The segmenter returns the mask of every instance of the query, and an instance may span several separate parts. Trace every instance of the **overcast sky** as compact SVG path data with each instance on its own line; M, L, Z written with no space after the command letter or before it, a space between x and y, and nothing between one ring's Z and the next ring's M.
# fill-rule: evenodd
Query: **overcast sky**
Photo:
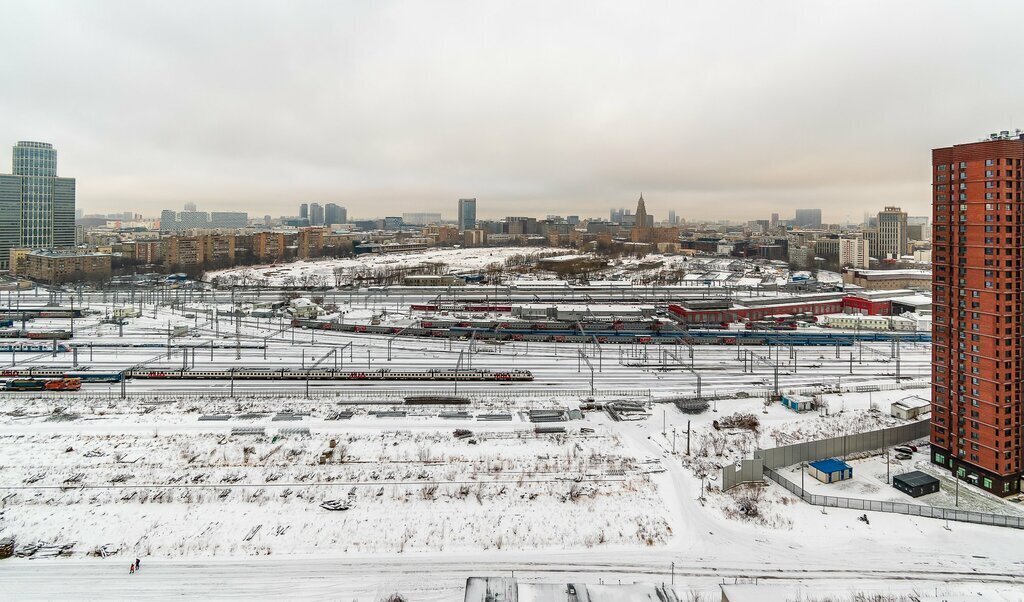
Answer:
M0 149L24 139L52 142L58 150L58 173L78 179L78 204L88 212L138 211L150 216L191 201L206 210L248 210L251 214L294 215L300 202L340 203L356 218L432 210L454 218L458 197L478 197L479 216L570 214L605 216L612 205L632 208L642 190L649 211L661 220L671 208L684 218L760 219L777 210L786 219L796 208L822 207L826 221L858 221L886 205L901 205L912 214L928 213L930 148L979 139L990 132L1024 126L1023 36L1024 2L911 0L869 2L706 1L370 2L65 1L6 0L0 27Z

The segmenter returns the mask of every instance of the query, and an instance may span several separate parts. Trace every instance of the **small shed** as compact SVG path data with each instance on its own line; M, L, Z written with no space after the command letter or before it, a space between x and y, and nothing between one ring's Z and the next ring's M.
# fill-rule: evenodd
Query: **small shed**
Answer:
M894 476L893 481L893 486L902 492L915 498L939 491L940 487L940 483L937 478L920 471L913 471L906 473Z
M781 402L785 407L798 412L804 412L813 410L815 406L814 399L811 397L789 393L784 393L781 397Z
M809 463L809 474L821 482L826 484L845 480L852 478L853 472L852 467L845 462L835 458L831 458Z
M915 420L920 416L930 412L931 404L929 400L916 396L909 396L891 404L891 415L896 418L904 420Z

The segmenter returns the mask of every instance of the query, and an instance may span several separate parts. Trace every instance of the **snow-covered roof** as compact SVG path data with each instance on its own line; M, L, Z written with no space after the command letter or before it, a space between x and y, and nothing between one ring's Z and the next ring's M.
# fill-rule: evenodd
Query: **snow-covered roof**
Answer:
M928 295L916 294L914 295L910 295L891 298L890 301L900 303L905 305L920 306L930 305L932 302L932 298Z
M854 271L857 276L864 277L870 279L895 279L909 277L931 277L932 273L930 270L914 269L873 270L858 269Z
M930 407L931 403L929 400L916 396L909 396L892 403L892 406L900 406L909 409L913 409L925 407Z

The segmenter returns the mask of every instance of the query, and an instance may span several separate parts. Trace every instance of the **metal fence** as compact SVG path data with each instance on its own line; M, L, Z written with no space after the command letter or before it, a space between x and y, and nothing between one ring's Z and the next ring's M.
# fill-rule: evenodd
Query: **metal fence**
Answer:
M763 460L764 467L770 469L833 457L846 456L850 454L881 449L928 436L930 432L930 421L919 421L909 424L873 431L814 441L809 441L771 449L754 451L754 458Z
M742 460L737 464L727 466L722 468L722 486L723 490L727 490L740 484L750 482L759 482L763 480L763 462L759 459Z
M841 387L841 392L862 392L877 391L908 390L930 388L931 384L929 380L913 380L897 383L889 383L869 384L847 385ZM836 387L802 387L798 388L786 387L782 387L785 393L802 394L808 394L806 395L825 393L836 392Z
M774 469L781 467L827 458L880 449L928 436L930 429L930 421L920 421L914 423L880 430L762 450L755 450L754 458L723 467L722 472L722 489L727 490L742 483L761 482L765 476L782 486L808 503L819 506L868 511L892 513L1010 528L1024 529L1024 517L986 513L908 503L831 496L808 493L799 485L787 479Z
M868 511L884 512L993 526L1024 529L1024 517L985 513L955 509L929 506L900 502L894 502L821 495L809 493L771 468L763 467L763 474L810 504L819 506Z
M891 446L909 442L930 435L930 421L920 421L913 423L879 430L820 440L804 442L765 450L755 450L753 460L743 460L737 464L727 465L722 468L723 491L745 482L761 482L762 475L757 468L745 467L746 463L753 463L767 470L810 461L881 449Z

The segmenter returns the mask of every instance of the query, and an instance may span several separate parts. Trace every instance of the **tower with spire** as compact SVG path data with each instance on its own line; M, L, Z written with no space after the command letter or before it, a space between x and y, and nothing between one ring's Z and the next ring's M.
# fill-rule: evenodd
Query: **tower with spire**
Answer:
M643 196L641 192L637 206L634 225L630 237L633 242L647 242L650 237L650 229L648 223L648 217Z

